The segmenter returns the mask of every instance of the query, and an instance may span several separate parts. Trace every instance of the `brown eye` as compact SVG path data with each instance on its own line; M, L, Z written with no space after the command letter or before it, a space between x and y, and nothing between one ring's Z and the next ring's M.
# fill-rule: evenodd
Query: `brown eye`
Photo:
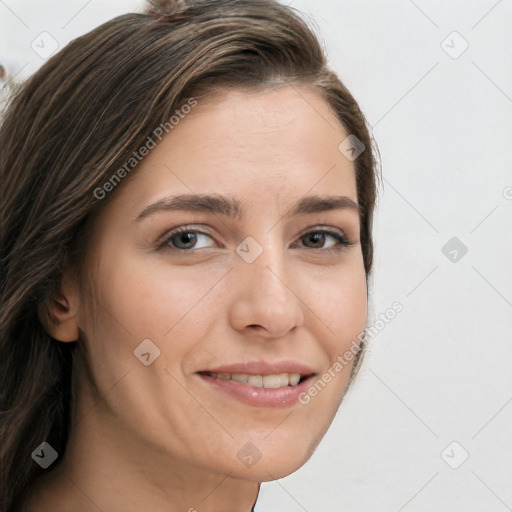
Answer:
M169 242L172 242L176 246L181 249L191 249L190 244L195 245L197 242L197 234L190 232L186 233L182 233L172 236L174 237L169 238Z
M325 250L329 251L342 249L351 245L344 236L337 232L329 230L315 230L317 231L312 231L301 237L304 245L308 248ZM328 247L325 247L325 243L330 239L335 241Z
M208 238L212 239L211 235L205 232L186 227L180 227L166 234L164 238L158 243L158 248L164 249L179 250L183 251L199 249L207 247L209 246L197 247L198 243Z
M326 236L325 233L319 232L315 232L317 233L312 233L305 236L304 239L308 240L312 243L313 247L311 248L322 248L325 243Z

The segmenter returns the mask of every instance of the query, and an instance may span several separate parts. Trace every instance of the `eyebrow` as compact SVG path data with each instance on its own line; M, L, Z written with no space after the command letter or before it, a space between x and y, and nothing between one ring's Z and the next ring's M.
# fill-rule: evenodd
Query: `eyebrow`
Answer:
M164 198L146 207L135 219L137 222L158 212L183 210L215 213L227 216L233 218L243 218L245 214L245 210L239 200L234 197L223 196L218 194L208 195L186 194ZM360 205L349 198L345 196L309 196L301 199L294 204L286 211L284 215L289 217L334 210L351 209L361 213Z

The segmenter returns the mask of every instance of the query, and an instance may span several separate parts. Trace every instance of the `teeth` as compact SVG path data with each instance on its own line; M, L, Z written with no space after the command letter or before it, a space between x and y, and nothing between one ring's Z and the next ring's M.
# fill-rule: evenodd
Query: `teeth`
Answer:
M264 386L264 379L268 378L267 377L263 377L260 375L252 375L248 377L247 383L252 386L259 387L266 387L268 386Z
M272 375L255 375L235 373L236 374L228 374L222 373L220 374L209 374L213 377L223 380L233 380L240 383L244 383L256 387L270 389L275 389L281 387L295 386L299 383L301 376L297 373L284 373Z
M289 381L290 385L294 386L298 384L300 379L300 374L290 374L289 379Z
M267 375L263 377L263 387L266 388L279 388L281 385L281 379L280 375Z

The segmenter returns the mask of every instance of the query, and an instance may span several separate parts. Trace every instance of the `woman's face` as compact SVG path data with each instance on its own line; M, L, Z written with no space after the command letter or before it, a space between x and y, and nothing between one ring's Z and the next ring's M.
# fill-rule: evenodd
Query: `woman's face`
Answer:
M82 404L92 397L104 399L88 409L105 431L129 440L134 453L157 454L170 462L183 461L199 469L257 481L283 477L299 468L310 456L333 419L348 384L352 362L336 365L365 328L367 304L365 273L360 242L354 163L338 149L348 135L322 98L307 88L282 87L254 92L233 91L199 104L154 148L118 188L96 222L85 262L95 309L82 310L77 318L86 343L88 373L83 373L80 388ZM315 393L307 390L324 376Z

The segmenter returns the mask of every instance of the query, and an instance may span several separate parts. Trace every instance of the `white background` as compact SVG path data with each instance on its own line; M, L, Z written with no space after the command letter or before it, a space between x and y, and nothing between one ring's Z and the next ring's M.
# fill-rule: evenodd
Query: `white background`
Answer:
M504 512L512 509L512 103L512 1L348 0L285 0L314 17L332 65L359 102L373 129L381 153L384 180L375 225L376 255L374 309L376 317L398 300L405 309L377 335L362 371L346 397L332 427L309 462L290 477L263 485L257 510L268 512L313 512L426 511ZM17 79L26 78L45 62L30 47L42 31L48 31L61 46L117 14L142 9L142 3L128 0L66 0L0 0L0 60ZM469 249L465 256L457 247L447 258L441 249L454 236ZM464 449L470 457L456 470L445 461L457 466ZM453 440L459 444L449 448L443 460L441 454Z

